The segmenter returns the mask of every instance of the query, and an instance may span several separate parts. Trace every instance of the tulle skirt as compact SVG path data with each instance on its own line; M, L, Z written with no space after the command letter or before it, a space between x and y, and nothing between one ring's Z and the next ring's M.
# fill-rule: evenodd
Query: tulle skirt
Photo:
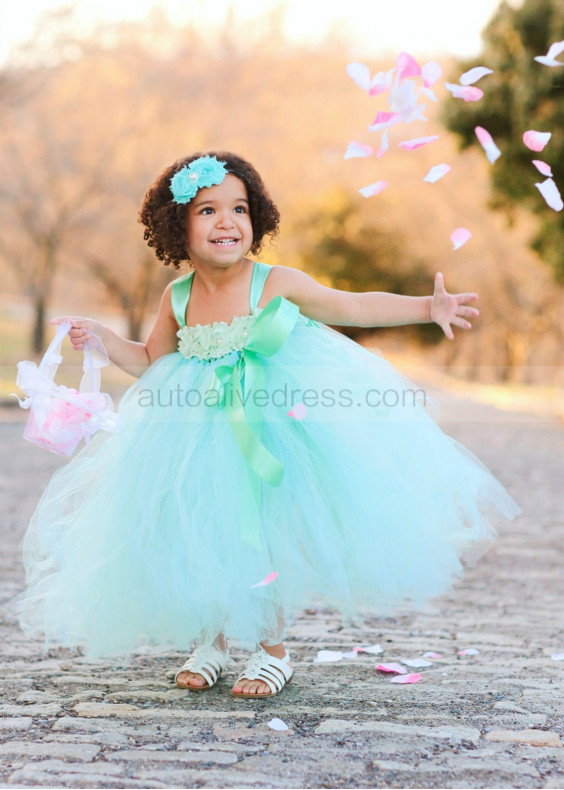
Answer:
M472 562L493 543L497 521L516 517L521 509L479 459L460 443L442 432L425 407L425 393L384 360L328 327L298 324L279 352L262 360L266 382L260 397L261 443L284 467L283 479L277 486L255 476L234 435L225 410L206 399L216 366L236 363L238 351L217 360L186 359L178 352L161 357L129 388L118 407L122 425L116 433L99 432L67 465L58 469L41 497L22 542L27 588L11 602L25 632L49 645L82 646L87 656L127 655L144 644L189 649L194 639L209 644L220 632L252 649L259 641L279 642L300 610L315 603L339 609L344 619L392 614L407 607L415 609L449 589L463 570L462 560ZM248 540L250 515L255 513L255 543ZM278 575L268 584L254 586L275 571Z

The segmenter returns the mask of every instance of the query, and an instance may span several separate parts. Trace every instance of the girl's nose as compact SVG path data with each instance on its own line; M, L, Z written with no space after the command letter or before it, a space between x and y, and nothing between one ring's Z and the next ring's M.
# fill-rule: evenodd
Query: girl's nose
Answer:
M227 211L218 214L217 221L217 225L224 228L234 227L235 223L231 213L231 211Z

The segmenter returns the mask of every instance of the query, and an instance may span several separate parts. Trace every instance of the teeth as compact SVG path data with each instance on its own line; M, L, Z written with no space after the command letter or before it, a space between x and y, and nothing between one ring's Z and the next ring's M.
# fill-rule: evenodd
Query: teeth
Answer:
M213 242L213 243L225 246L230 245L235 243L237 241L234 239L225 239L223 240L217 240Z

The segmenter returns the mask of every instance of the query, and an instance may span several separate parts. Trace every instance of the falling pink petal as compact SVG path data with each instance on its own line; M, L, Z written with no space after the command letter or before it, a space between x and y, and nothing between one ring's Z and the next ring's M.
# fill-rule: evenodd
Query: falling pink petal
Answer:
M422 181L430 183L435 183L439 180L449 172L451 171L451 167L446 164L439 164L439 165L432 167Z
M427 144L435 141L439 139L439 135L432 135L434 136L422 137L400 142L398 146L406 150L414 150Z
M421 75L424 81L425 88L428 88L439 80L442 75L442 69L439 63L431 61L424 64L421 68Z
M278 572L272 572L263 579L257 583L251 586L251 589L262 586L266 586L273 582L278 576Z
M403 684L412 684L416 683L420 681L422 676L418 673L412 673L392 678L390 682L394 683Z
M376 666L376 670L382 672L387 673L402 674L406 674L407 670L401 664L394 662L386 663L380 664Z
M393 120L398 113L393 112L389 112L379 111L378 112L374 120L372 125L386 124Z
M347 65L346 70L347 73L359 87L368 92L370 85L370 69L364 64L355 62Z
M358 190L365 198L371 197L376 195L383 191L388 185L388 182L384 180L380 180Z
M298 420L304 419L307 413L307 409L306 405L300 402L295 405L288 413L288 415Z
M369 145L363 144L355 141L351 141L348 146L344 158L346 159L358 157L366 157L371 155L374 153L374 149Z
M414 668L420 668L425 667L432 666L432 662L429 661L423 658L416 658L409 660L404 660L403 663L407 666Z
M549 49L546 56L538 56L534 58L534 60L544 65L552 67L563 66L564 62L559 61L555 59L564 51L564 41L552 43Z
M421 74L421 69L415 59L407 52L401 52L398 56L396 64L397 77L400 82L407 77L418 76Z
M559 190L552 178L547 178L544 182L534 184L539 190L548 206L558 212L564 208L564 204Z
M453 244L453 249L457 250L461 247L472 237L472 233L467 229L463 227L460 227L453 231L450 238Z
M532 130L527 130L523 136L523 143L531 150L537 152L541 152L547 145L552 135L549 132L545 133Z
M378 655L376 654L380 654L384 651L379 644L369 646L362 646L354 647L353 650L360 653L360 652L364 653Z
M452 93L455 98L461 98L468 102L472 102L480 100L483 97L484 93L481 89L471 86L465 86L448 83L445 83L445 87Z
M475 129L475 133L486 154L488 160L492 165L501 156L501 152L495 143L490 133L482 127L478 126Z
M479 655L480 651L474 648L468 648L470 649L466 649L459 651L458 650L458 655L463 656L470 656Z
M543 161L539 160L532 160L532 162L541 174L547 177L552 177L553 173L552 174L551 166L547 163Z
M370 96L375 96L386 92L390 90L392 86L393 80L394 69L387 72L378 72L371 80L368 92Z
M436 658L434 659L442 658L442 654L432 651L428 651L422 655L425 658Z
M382 136L381 143L378 149L376 154L377 158L381 158L385 154L389 148L388 129L385 130Z
M460 84L464 86L472 85L483 77L489 74L492 74L494 71L486 67L475 67L464 73L460 78Z

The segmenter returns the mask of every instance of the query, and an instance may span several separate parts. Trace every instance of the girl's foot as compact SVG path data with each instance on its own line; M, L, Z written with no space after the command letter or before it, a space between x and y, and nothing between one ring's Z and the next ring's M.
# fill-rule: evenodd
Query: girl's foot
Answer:
M206 687L209 685L207 680L200 674L187 670L183 670L178 675L176 681L176 685L180 688L196 687L201 688ZM223 635L219 635L213 643L213 647L225 653L227 652L227 643Z
M240 678L233 687L232 691L237 694L247 694L259 696L268 696L272 693L270 688L267 684L260 680L252 679ZM286 651L282 642L274 646L267 646L261 642L261 647L270 655L280 659L284 658ZM287 662L290 669L291 665ZM283 676L281 672L282 679L283 681Z

